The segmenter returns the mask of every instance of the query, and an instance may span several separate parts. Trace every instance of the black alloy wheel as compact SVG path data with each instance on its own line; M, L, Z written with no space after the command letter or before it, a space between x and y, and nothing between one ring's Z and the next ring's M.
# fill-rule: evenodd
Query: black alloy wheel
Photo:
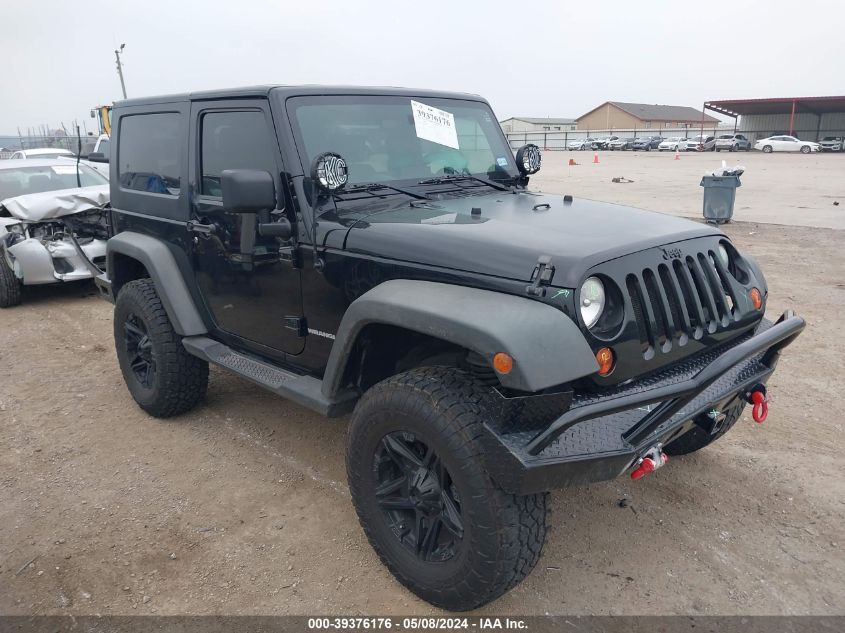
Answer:
M134 313L130 313L123 324L124 340L131 370L140 384L147 388L152 388L155 382L156 365L153 355L153 346L144 322Z
M432 448L413 434L398 430L383 437L374 456L374 473L378 486L376 490L377 502L391 529L401 543L420 560L430 562L443 562L453 557L462 541L464 530L460 499L451 477L440 458Z

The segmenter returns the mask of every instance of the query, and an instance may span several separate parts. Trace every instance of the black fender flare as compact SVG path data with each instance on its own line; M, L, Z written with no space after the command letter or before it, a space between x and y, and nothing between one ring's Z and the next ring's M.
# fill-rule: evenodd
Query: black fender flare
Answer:
M358 335L365 326L376 323L393 325L453 343L474 351L492 363L493 356L499 352L506 352L514 358L514 369L508 374L497 374L503 386L526 392L535 392L594 373L598 370L598 362L577 325L560 310L539 301L504 293L435 282L412 280L390 280L378 285L352 302L341 321L328 361L322 387L325 396L331 398L340 391L346 364Z
M119 254L136 260L144 266L152 279L163 305L176 332L184 337L205 334L208 330L195 304L174 256L164 241L150 236L130 231L124 231L110 238L107 243L107 270L110 277L115 280L116 267L115 255Z

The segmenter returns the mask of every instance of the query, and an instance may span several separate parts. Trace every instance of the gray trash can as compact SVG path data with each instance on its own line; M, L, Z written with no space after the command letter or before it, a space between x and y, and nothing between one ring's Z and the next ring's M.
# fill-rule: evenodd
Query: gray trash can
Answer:
M719 224L730 222L733 214L736 193L736 189L741 186L738 176L704 176L701 181L700 186L704 187L703 206L703 214L706 221Z

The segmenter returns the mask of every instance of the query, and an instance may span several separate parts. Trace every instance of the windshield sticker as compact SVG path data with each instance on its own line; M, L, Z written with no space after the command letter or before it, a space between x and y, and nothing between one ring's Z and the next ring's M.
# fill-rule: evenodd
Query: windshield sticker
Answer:
M508 162L506 157L498 157L496 160L497 164L502 167L506 167L508 166Z
M50 166L53 172L58 175L72 175L76 174L76 165L60 165L58 166Z
M459 149L457 133L453 114L416 101L411 100L411 104L417 137L426 140L455 149Z

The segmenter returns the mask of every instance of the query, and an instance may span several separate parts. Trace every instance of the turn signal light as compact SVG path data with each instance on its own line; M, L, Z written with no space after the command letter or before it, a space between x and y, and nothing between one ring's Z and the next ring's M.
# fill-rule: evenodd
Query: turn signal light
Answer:
M762 306L762 297L760 291L754 286L749 292L749 297L753 305L756 310L760 310Z
M493 356L493 364L494 368L498 373L507 374L511 372L513 368L514 362L513 358L505 352L499 352Z
M598 350L595 356L599 366L598 374L601 376L606 376L610 374L614 367L614 355L611 349L607 347L603 347Z

